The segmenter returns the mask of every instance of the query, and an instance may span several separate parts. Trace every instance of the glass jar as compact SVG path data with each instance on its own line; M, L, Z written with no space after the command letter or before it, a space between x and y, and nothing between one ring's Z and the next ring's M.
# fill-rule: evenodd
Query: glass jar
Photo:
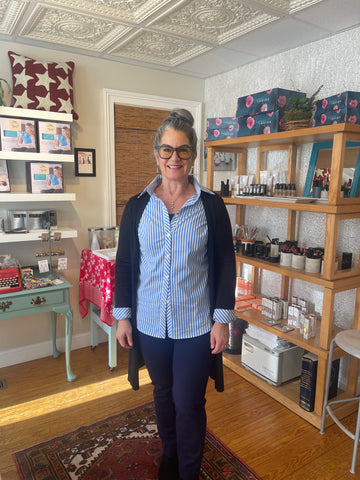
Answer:
M113 227L104 227L100 229L100 245L101 249L105 249L114 248L114 231Z

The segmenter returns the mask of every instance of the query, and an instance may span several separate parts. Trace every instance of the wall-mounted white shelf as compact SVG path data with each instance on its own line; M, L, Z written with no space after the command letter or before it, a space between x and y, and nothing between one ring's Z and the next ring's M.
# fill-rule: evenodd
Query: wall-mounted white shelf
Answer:
M33 230L28 233L4 233L0 234L0 244L7 243L21 242L28 241L37 241L41 240L41 234L49 232L46 230ZM77 230L62 227L58 228L51 229L51 232L61 232L61 239L78 238Z
M36 162L43 162L47 163L49 162L74 163L74 154L55 154L45 153L23 152L0 151L0 159L5 160L27 161Z
M0 203L5 202L44 202L67 201L76 201L76 193L14 193L0 193Z
M0 116L3 116L19 118L25 118L41 120L45 120L55 122L73 122L73 118L72 114L61 113L57 112L45 111L41 110L29 109L10 107L2 106L0 108Z

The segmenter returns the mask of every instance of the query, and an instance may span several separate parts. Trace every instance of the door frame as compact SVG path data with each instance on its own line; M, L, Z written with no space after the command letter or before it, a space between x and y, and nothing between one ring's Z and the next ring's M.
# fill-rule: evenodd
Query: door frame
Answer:
M115 127L114 108L115 104L127 105L131 106L149 108L171 110L174 108L186 108L191 112L194 118L194 127L198 135L198 160L194 166L194 175L202 182L201 174L202 170L202 151L200 147L202 144L202 103L194 101L164 97L110 89L103 89L104 132L104 209L104 218L107 226L112 226L116 225L116 193L115 158Z

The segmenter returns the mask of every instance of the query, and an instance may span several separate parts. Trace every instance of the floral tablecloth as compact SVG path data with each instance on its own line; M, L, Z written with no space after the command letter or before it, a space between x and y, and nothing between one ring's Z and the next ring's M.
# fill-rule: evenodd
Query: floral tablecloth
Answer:
M79 309L82 319L88 314L88 302L92 303L100 309L100 320L110 326L113 326L114 320L112 315L115 269L115 260L107 260L96 255L90 249L84 249L81 254L81 258L79 282Z

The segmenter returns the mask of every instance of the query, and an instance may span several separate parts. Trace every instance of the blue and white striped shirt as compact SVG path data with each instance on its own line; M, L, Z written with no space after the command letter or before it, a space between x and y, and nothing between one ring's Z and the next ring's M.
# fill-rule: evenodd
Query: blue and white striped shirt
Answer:
M196 192L171 219L163 202L153 193L161 181L161 176L155 178L145 190L150 194L150 199L142 215L138 228L140 248L140 272L137 296L137 329L145 334L159 338L169 337L175 339L189 338L207 333L211 330L213 319L221 323L227 323L234 319L233 310L215 309L212 320L210 313L210 303L208 279L208 261L207 248L208 230L205 212L200 197L201 188L196 180L192 179ZM131 317L131 308L113 308L113 316L119 320Z

